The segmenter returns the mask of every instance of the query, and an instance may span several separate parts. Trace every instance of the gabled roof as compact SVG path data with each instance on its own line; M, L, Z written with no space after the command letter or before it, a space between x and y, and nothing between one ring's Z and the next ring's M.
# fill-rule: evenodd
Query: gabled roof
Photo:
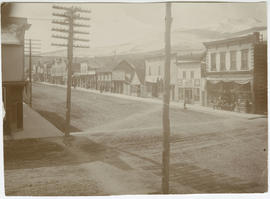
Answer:
M144 83L145 75L145 61L142 59L126 59L127 62L134 68L137 75L141 83Z

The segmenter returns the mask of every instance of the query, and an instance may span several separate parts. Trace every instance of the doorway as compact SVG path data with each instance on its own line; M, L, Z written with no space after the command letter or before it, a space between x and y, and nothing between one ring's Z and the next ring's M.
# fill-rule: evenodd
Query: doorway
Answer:
M187 104L191 104L192 102L192 89L190 88L185 88L185 99Z

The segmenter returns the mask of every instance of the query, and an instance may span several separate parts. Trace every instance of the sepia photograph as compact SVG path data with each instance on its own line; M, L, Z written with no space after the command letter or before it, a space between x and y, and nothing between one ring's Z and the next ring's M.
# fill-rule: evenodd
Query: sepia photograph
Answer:
M268 144L267 11L268 1L238 2L204 1L122 2L9 2L1 1L1 10L2 136L3 164L3 196L95 196L146 195L150 197L155 195L220 194L248 194L253 193L268 194Z

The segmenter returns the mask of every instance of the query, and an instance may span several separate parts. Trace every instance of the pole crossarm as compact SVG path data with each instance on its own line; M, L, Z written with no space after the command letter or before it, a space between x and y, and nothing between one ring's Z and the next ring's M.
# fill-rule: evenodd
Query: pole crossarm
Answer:
M70 32L66 29L62 28L52 28L51 30L53 31L66 33ZM89 32L81 31L74 30L73 33L76 34L82 34L89 35Z
M37 41L41 42L41 40L36 39L23 39L26 41L30 41L31 40L31 43Z
M68 37L57 35L52 35L53 38L63 39L68 40Z
M65 25L69 26L69 22L67 22L64 20L53 20L52 23L61 25Z
M30 51L32 52L28 51L24 51L25 55L27 53L37 54L41 54L41 52L39 51Z
M66 44L61 44L53 43L50 45L55 46L64 47L68 47L68 45ZM85 45L73 45L74 48L89 48L89 46Z
M73 39L76 41L82 41L89 42L90 40L89 39L77 38L74 37Z
M79 15L73 17L75 18L73 19L78 20L84 20L88 21L92 18L88 17L82 17Z
M83 9L79 7L73 7L74 11L76 12L87 13L91 13L91 10Z
M68 7L66 7L56 5L53 5L52 8L57 9L69 11L72 9Z
M79 7L73 7L75 6L70 7L66 7L57 5L53 5L52 8L62 10L71 11L76 12L87 13L91 13L91 10L83 9Z
M50 30L54 31L67 33L70 32L66 29L62 28L53 28Z
M89 46L85 45L73 45L74 48L89 48Z
M74 23L73 26L78 27L90 27L90 25L84 24Z
M33 42L31 40L31 43L27 41L25 41L24 44L25 47L29 47L31 44L32 48L33 46L35 47L39 46L37 47L41 46L41 43Z
M89 39L74 37L74 34L81 34L88 35L89 33L85 31L75 30L75 27L89 28L90 25L80 23L77 21L82 20L89 21L90 19L89 17L81 16L80 13L90 13L90 10L82 9L78 7L73 6L68 8L62 6L54 5L53 8L55 9L64 10L67 12L61 13L53 13L53 16L58 17L65 18L57 21L55 18L52 22L53 24L64 25L69 28L65 28L53 27L51 30L55 32L66 33L65 35L59 35L53 34L52 37L54 38L66 40L66 43L52 43L51 46L67 47L68 68L67 73L67 87L66 110L66 118L65 135L68 136L70 135L70 130L71 108L71 94L72 76L73 54L73 48L89 48L89 46L85 45L74 44L74 41L89 42Z
M53 16L64 17L66 18L71 17L65 13L64 14L62 13L53 13Z
M63 39L68 40L68 37L57 35L52 35L53 38ZM78 41L84 41L89 42L90 40L89 39L77 38L73 38L73 40Z
M31 57L41 57L41 54L32 54ZM25 56L30 56L30 54L25 54Z
M69 45L65 44L61 44L53 43L50 45L54 46L67 47Z
M73 31L74 34L80 34L89 35L90 33L89 32L81 31Z
M32 46L31 45L31 49L36 49L40 50L41 48L42 47ZM30 46L24 46L25 51L26 50L30 49Z

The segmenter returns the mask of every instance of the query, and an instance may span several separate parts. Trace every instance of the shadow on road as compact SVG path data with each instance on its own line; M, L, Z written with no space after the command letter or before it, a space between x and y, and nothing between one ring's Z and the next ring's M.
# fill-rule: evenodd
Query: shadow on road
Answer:
M58 115L54 112L40 110L36 110L38 113L52 124L58 129L62 132L65 133L65 122L66 122L64 118ZM70 132L81 132L81 130L76 127L75 127L70 124Z
M73 137L71 136L67 138L65 137L59 137L38 139L16 140L5 141L4 146L4 162L5 170L46 167L69 165L73 165L98 161L100 161L115 167L122 170L128 170L132 169L129 165L120 158L121 153L104 145L94 142L87 138L83 137Z

